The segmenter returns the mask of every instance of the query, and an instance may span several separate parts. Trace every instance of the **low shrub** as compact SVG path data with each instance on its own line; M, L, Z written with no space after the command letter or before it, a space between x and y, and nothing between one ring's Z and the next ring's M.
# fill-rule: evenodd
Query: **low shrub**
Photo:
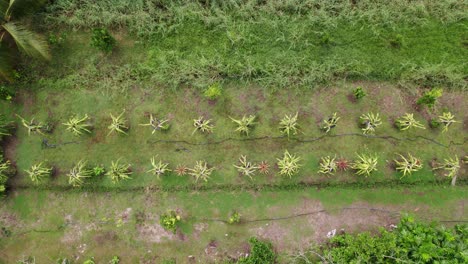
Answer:
M261 241L254 237L249 239L250 249L250 254L246 257L241 258L237 263L240 264L262 264L266 263L271 264L276 263L277 256L273 249L271 242Z
M417 104L420 105L424 105L430 108L433 108L438 98L442 96L443 92L444 91L440 88L433 88L428 91L427 91L417 100Z
M363 98L367 95L361 86L358 86L357 88L353 90L353 94L356 100L359 100Z
M163 228L174 233L176 233L177 229L177 224L180 222L181 218L176 212L172 210L167 213L161 215L160 219L160 223Z
M229 218L228 223L231 224L240 223L241 217L241 215L236 211L234 211Z
M104 52L111 52L115 46L116 42L113 36L109 33L107 29L101 28L96 28L92 30L91 44L94 48L95 47Z
M203 94L204 96L205 97L210 100L215 100L222 96L223 89L222 88L220 84L221 83L213 83L205 90Z

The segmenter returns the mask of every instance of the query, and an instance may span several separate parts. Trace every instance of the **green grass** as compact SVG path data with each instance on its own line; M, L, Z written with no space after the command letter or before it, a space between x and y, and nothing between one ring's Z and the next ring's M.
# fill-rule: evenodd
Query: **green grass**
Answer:
M24 207L27 203L29 210L27 218L13 218L1 224L13 233L10 237L3 237L0 241L1 259L7 263L14 262L22 256L35 256L38 262L50 262L60 257L93 256L101 263L117 254L124 262L137 262L146 256L161 259L174 257L183 263L188 255L193 255L202 261L212 260L204 254L204 248L214 239L220 252L235 252L242 249L241 245L260 228L266 228L266 224L277 224L281 231L287 228L288 232L281 244L291 250L300 246L304 238L313 236L316 228L308 222L308 216L276 221L266 221L246 223L246 221L289 216L301 212L308 212L324 209L332 216L339 216L343 207L371 207L391 210L396 213L408 211L423 221L438 220L456 220L464 217L458 210L461 201L466 198L466 188L416 187L411 189L385 188L374 190L328 188L319 190L311 189L298 192L282 191L265 191L252 193L242 192L210 192L169 194L171 193L149 193L145 195L130 193L118 193L106 194L94 193L37 191L31 190L20 192L19 196L5 199L0 206L1 211L16 214L19 199ZM138 230L145 225L153 225L159 221L156 216L170 209L179 209L182 215L181 230L185 237L183 243L180 237L173 240L163 240L158 243L153 242L147 237L142 237ZM233 210L239 211L244 222L237 225L231 225L206 219L218 219L226 221ZM125 221L119 220L128 208L133 208ZM37 197L44 197L48 201L36 207ZM144 214L148 217L137 222L137 214ZM196 231L200 226L204 226L203 231ZM84 244L86 244L84 252L80 253ZM362 211L362 215L367 215L368 211ZM309 205L309 209L302 208Z

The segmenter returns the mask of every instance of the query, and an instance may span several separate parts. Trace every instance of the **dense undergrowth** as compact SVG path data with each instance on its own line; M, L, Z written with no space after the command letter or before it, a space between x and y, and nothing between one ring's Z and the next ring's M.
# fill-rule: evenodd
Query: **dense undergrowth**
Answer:
M123 29L144 43L139 59L125 62L125 67L100 67L97 74L101 76L116 76L127 75L138 82L147 80L175 88L185 85L203 87L215 81L239 80L259 83L271 89L296 88L312 88L337 79L398 80L402 85L413 84L421 86L441 85L457 89L466 90L466 63L463 58L468 56L466 48L467 3L462 1L421 1L417 2L397 1L332 1L315 0L301 1L294 0L286 1L126 1L79 1L59 0L48 6L45 16L46 25L53 28L87 30L97 27L103 27L119 31Z

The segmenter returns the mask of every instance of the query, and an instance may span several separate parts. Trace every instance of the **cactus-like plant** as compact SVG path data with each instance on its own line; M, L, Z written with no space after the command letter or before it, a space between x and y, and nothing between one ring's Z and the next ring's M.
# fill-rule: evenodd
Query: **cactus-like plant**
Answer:
M448 158L443 160L445 161L432 169L435 170L442 169L446 171L445 176L449 178L451 178L456 177L461 167L460 164L458 156L455 156L455 158Z
M158 163L156 163L156 157L152 157L154 158L151 158L151 164L152 168L146 172L152 173L152 174L157 176L158 179L160 179L160 176L166 173L172 171L168 168L169 164L170 163L163 163L160 159Z
M83 185L85 177L86 178L87 178L91 177L93 172L92 170L87 168L87 162L83 160L80 160L70 171L67 175L69 178L69 184L75 187L79 187L79 186Z
M424 125L423 125L415 119L413 114L407 113L406 114L400 117L396 120L396 126L402 131L407 130L414 127L414 128L418 128L425 129Z
M212 133L213 131L214 125L211 124L211 119L206 119L202 116L201 115L198 119L194 119L193 122L193 124L195 128L192 133L192 135L197 131L199 131L203 133Z
M110 116L112 120L111 124L108 127L109 131L108 135L112 134L113 132L120 133L127 135L126 131L130 128L127 125L127 121L123 116L125 112L125 109L121 114L116 117L112 114L110 114Z
M210 177L211 173L213 172L214 168L209 168L207 163L204 161L197 161L196 164L193 169L189 169L189 173L188 174L195 177L195 181L198 182L199 179L201 179L206 182L207 182Z
M269 172L270 165L269 165L267 161L263 161L261 162L257 165L258 167L259 172L263 174L268 174Z
M450 112L445 112L440 116L439 117L439 121L442 125L443 123L443 132L449 131L448 130L449 126L450 126L454 123L458 122L457 120L456 122L454 115Z
M246 156L242 155L239 159L240 166L235 164L233 165L238 171L240 173L244 176L248 176L251 180L252 178L252 177L258 168L259 167L255 165L249 161L248 162Z
M255 123L254 122L255 118L256 120L256 115L252 115L246 116L245 115L242 117L243 118L238 120L231 117L230 118L233 122L237 124L236 132L239 132L248 136L251 128Z
M285 115L281 121L280 122L279 127L280 131L283 135L287 135L289 138L291 134L292 135L296 135L298 130L298 122L297 124L298 116L298 112L295 112L297 113L293 116L294 115Z
M175 172L178 176L182 176L187 174L188 173L188 169L187 167L182 165L178 165L175 170Z
M332 128L335 128L340 117L338 117L336 111L332 116L327 119L324 119L323 121L322 130L326 131L324 132L326 133L330 132Z
M34 118L33 118L29 121L18 115L16 115L21 121L23 126L28 130L28 135L31 135L31 133L38 133L42 135L44 135L44 133L43 133L46 128L46 126L41 122L36 122Z
M318 173L320 173L328 175L333 175L337 170L337 164L335 160L337 158L335 157L326 156L321 159L320 166Z
M155 118L151 113L149 123L143 124L139 124L142 126L150 126L152 130L151 134L152 133L153 134L157 131L164 131L169 129L170 125L168 124L169 120L167 119L159 119Z
M105 174L112 180L113 183L117 183L123 180L131 179L130 175L133 173L130 170L131 165L129 164L122 164L121 165L120 160L119 158L116 162L112 161L111 164L109 171Z
M376 156L366 155L359 155L358 153L358 159L354 161L351 165L351 168L355 170L357 175L365 175L367 178L373 171L377 171L377 165L378 159Z
M46 167L43 164L43 162L40 162L40 163L32 165L30 169L25 171L30 178L33 183L36 184L37 184L43 181L45 178L50 177L52 170L52 168Z
M7 119L4 114L0 114L0 137L3 136L11 136L10 131L12 124L12 122L8 120Z
M396 170L403 173L403 174L401 178L405 177L406 175L410 175L414 172L416 172L420 170L423 166L421 160L415 157L408 153L408 157L404 157L403 155L399 154L399 155L401 159L399 160L394 160L394 161L396 165Z
M67 122L62 124L67 127L66 130L71 131L75 136L79 136L86 132L91 133L89 129L91 126L88 122L90 119L86 113L84 116L80 118L81 117L75 116L70 118Z
M376 133L375 132L375 128L376 128L382 124L381 120L378 113L374 115L373 113L368 113L360 116L360 119L363 133L366 134Z
M302 165L299 164L300 158L295 155L292 155L286 150L283 155L283 158L279 159L277 164L280 170L280 175L285 175L291 178L293 175L298 173L299 169Z
M8 178L8 172L10 169L11 163L9 160L5 160L4 161L3 156L0 155L0 186L2 186L7 182Z

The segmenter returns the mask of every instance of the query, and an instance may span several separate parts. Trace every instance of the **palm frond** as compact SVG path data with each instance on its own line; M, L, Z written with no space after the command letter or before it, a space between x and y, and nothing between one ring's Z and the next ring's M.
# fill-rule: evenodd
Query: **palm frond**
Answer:
M29 56L36 58L41 58L49 60L51 56L50 55L47 43L42 37L27 29L21 25L15 22L8 22L2 25L2 26L7 33L12 37L16 44L18 48Z

